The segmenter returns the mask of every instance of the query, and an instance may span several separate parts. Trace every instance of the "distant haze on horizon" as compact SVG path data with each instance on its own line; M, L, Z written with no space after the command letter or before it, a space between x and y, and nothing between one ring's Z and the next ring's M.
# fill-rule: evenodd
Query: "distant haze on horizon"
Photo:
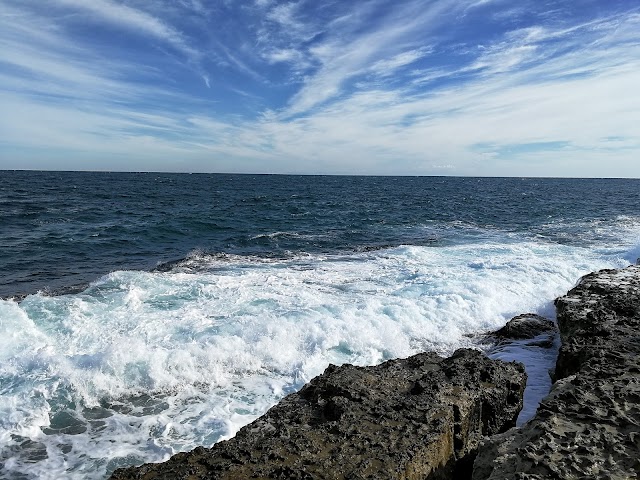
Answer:
M636 0L521 1L509 0L370 0L338 1L216 0L0 0L0 169L326 174L586 177L640 177L640 3Z

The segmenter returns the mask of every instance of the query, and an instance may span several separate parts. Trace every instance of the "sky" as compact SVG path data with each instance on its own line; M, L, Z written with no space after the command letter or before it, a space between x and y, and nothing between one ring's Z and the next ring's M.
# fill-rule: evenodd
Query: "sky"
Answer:
M640 0L631 0L163 0L0 0L0 169L405 175L612 177L640 177Z

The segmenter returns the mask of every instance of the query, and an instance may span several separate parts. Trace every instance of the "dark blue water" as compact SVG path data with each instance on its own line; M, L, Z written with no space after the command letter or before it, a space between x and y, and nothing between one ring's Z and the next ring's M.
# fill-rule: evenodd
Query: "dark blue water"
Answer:
M640 209L640 180L413 177L362 177L55 172L1 171L0 182L0 297L21 296L41 290L50 293L72 291L111 271L163 268L163 264L184 258L193 252L285 257L303 252L312 254L357 251L401 245L445 245L486 240L497 231L499 235L511 233L563 244L595 244L611 235L598 227L623 217L636 218Z

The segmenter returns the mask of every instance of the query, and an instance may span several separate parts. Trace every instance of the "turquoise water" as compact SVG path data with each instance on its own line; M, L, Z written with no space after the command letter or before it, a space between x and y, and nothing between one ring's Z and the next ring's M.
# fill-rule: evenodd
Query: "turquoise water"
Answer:
M640 254L640 182L631 180L327 177L0 172L0 272L0 415L0 476L10 478L104 478L117 466L164 460L171 454L224 439L333 363L373 364L425 350L448 353L471 342L467 335L502 326L512 315L530 311L553 316L552 301L588 271L633 263Z

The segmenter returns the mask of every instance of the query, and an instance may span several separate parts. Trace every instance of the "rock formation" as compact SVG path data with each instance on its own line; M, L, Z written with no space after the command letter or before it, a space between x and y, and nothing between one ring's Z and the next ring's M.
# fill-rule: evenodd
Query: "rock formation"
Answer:
M585 276L567 295L556 300L557 315L562 343L555 371L556 380L551 392L542 402L535 417L521 428L493 437L481 448L474 465L473 479L634 479L640 477L640 267L634 266L619 270L605 270Z
M191 452L177 454L164 463L117 470L111 479L237 479L260 478L283 479L441 479L469 477L476 449L483 436L496 434L512 427L521 408L526 377L522 365L491 360L477 351L464 349L445 359L433 353L422 353L406 359L392 360L373 367L331 366L299 391L287 397L257 420L241 429L233 439L216 444L210 449L200 447Z
M517 421L517 426L521 426L535 415L537 407L544 397L548 395L552 384L552 379L550 374L555 368L560 342L558 329L554 321L535 314L528 313L514 317L503 327L497 331L485 334L477 338L486 349L487 355L491 358L506 361L517 361L523 364L528 377L527 384L524 394L524 404ZM492 344L485 346L488 339Z
M516 340L527 340L535 338L538 345L544 347L544 342L552 342L558 330L556 325L553 321L539 315L531 313L522 314L512 318L505 326L498 330L487 335L501 342ZM540 336L543 335L547 338L536 338Z

